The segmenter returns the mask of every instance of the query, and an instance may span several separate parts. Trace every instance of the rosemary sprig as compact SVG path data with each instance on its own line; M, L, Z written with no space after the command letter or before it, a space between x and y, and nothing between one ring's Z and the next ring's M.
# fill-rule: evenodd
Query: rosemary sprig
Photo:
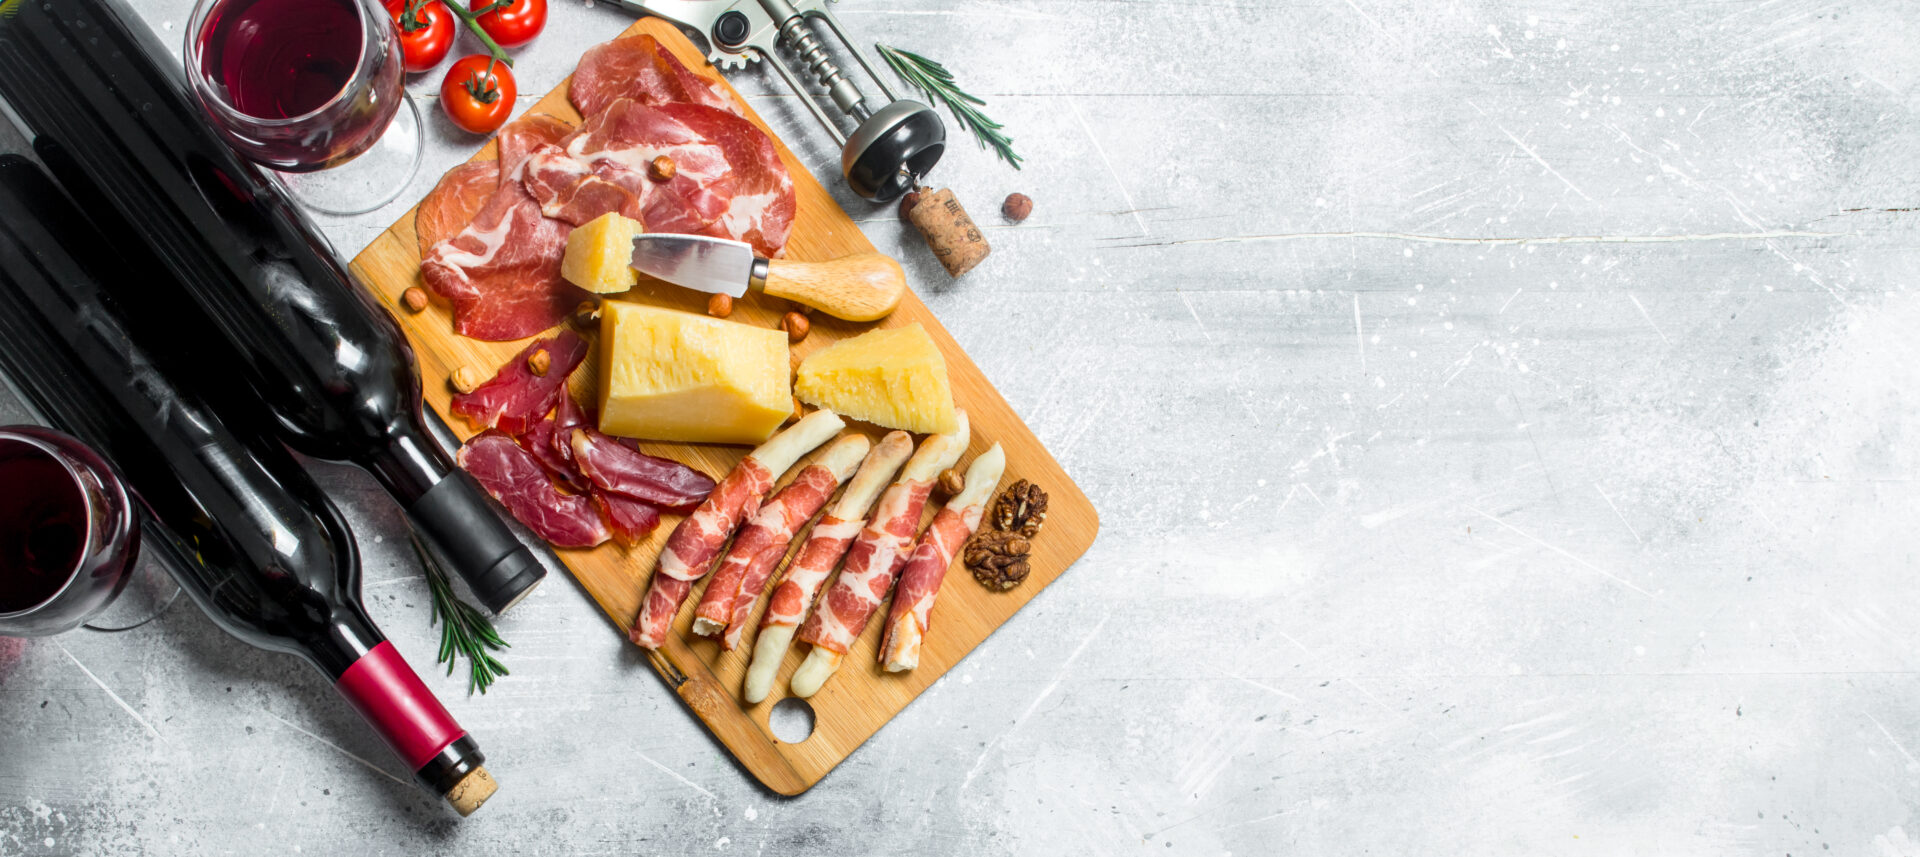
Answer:
M1013 152L1011 139L1001 132L1003 126L987 118L978 108L985 103L982 99L967 93L958 87L952 74L942 64L917 54L876 43L875 47L888 64L902 79L926 93L928 97L946 105L963 127L972 132L984 147L991 147L999 157L1018 170L1023 159Z
M453 673L457 656L464 656L470 662L469 695L476 691L484 695L495 679L510 673L490 652L511 648L499 635L488 618L478 609L457 598L445 571L433 554L424 547L417 535L412 535L412 544L424 567L431 594L431 622L440 626L441 638L436 664L447 664L447 676Z

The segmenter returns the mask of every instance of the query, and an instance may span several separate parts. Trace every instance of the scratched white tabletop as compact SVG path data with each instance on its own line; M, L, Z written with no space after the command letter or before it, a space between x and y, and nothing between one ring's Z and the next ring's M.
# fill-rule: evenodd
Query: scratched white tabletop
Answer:
M919 50L948 63L1030 160L1016 173L962 139L936 172L989 228L995 255L965 280L950 283L891 214L841 197L877 244L903 258L920 293L1099 506L1105 530L1079 564L809 794L789 801L757 787L622 642L575 584L558 576L502 621L513 675L482 698L436 673L430 682L487 750L503 792L465 822L420 792L320 679L295 662L234 643L185 603L136 633L0 642L0 853L987 853L1920 854L1920 626L1915 625L1920 409L1916 229L1920 28L1905 2L1731 1L1687 4L1318 0L1296 3L845 0L838 9L860 38ZM318 467L360 534L371 613L419 666L433 657L425 591L396 512L358 471ZM554 0L547 32L519 55L522 101L544 92L630 18L592 0ZM734 79L826 184L838 153L780 86L749 72ZM432 114L428 162L405 201L478 145L438 117L431 74L413 83ZM406 206L322 225L343 254L355 253ZM139 10L169 43L180 39L187 0L142 0ZM994 213L1012 190L1036 200L1032 219L1012 227Z

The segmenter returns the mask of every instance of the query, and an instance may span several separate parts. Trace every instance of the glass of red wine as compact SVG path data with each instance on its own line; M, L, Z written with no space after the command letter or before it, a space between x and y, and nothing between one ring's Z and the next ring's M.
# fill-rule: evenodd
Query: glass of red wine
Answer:
M421 160L423 128L417 106L405 90L403 60L392 17L374 0L198 0L187 27L185 65L196 99L221 135L242 155L279 173L282 181L305 207L326 214L347 215L367 213L395 199L408 186Z
M140 535L138 503L102 458L69 435L36 426L0 427L0 507L0 636L41 636L65 632L99 617L116 599L134 575ZM171 602L171 594L145 617L129 623L123 617L105 630L121 630L145 622Z

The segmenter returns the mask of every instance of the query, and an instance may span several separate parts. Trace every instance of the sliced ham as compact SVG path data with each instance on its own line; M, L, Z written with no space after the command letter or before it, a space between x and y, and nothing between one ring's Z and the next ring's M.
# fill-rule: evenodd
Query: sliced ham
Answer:
M572 461L598 490L670 508L691 507L708 497L716 487L714 481L705 475L677 462L645 454L632 447L589 426L579 426L571 430Z
M589 294L566 282L559 272L570 224L543 216L539 202L529 195L523 182L511 181L497 189L469 224L453 237L433 245L422 262L422 275L431 290L452 302L456 332L473 338L498 341L518 339L537 334L561 322Z
M571 440L573 428L592 424L587 415L570 394L562 394L557 401L553 414L554 428L552 444L559 457L571 464L573 457Z
M415 212L415 228L420 255L424 259L434 245L457 234L469 224L499 186L500 168L494 160L463 163L449 170L418 206Z
M491 430L471 438L458 452L458 461L490 495L502 503L513 516L555 547L571 548L596 546L608 540L609 533L598 512L586 496L562 493L554 486L545 468L512 438L500 432Z
M554 442L556 420L550 415L536 422L517 438L520 445L549 471L557 479L576 492L586 492L591 486L590 482L575 468L570 460L561 457Z
M621 98L630 98L645 104L695 103L738 114L740 109L718 84L687 69L654 37L642 34L618 39L595 46L585 52L576 67L569 86L569 98L583 116L592 116Z
M916 669L922 644L930 625L931 612L944 577L958 552L978 528L986 505L1005 470L1005 454L997 442L973 461L966 474L964 488L946 503L922 536L899 575L878 652L880 664L890 673Z
M593 503L602 513L613 539L623 546L632 547L644 540L660 523L660 509L649 503L597 490L592 493Z
M469 393L457 394L452 398L450 410L477 428L497 428L510 435L520 436L553 409L557 398L563 395L568 376L585 358L588 346L582 338L570 330L564 330L554 337L537 341L527 346L498 371L496 375ZM534 352L547 351L548 367L544 374L535 374L528 362Z
M503 185L512 177L522 161L541 146L558 143L575 130L573 125L557 117L545 114L527 114L503 127L497 134L497 143L499 155L496 185Z

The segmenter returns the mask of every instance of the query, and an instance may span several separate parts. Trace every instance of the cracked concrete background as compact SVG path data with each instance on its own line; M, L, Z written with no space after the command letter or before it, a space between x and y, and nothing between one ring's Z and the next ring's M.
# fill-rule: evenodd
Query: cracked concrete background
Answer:
M891 213L840 196L878 246L903 258L918 291L1098 505L1105 529L1088 556L816 788L791 801L761 790L682 708L567 577L556 577L502 622L512 675L483 698L436 672L428 681L485 747L503 792L463 822L416 789L324 683L295 662L232 642L185 603L135 633L0 642L0 855L149 853L984 854L1071 853L1920 854L1916 451L1920 170L1920 20L1910 2L1184 2L844 0L837 9L858 35L945 60L1030 160L1016 173L962 139L937 171L988 228L996 253L964 281L949 282ZM315 465L358 529L372 614L420 668L434 653L425 591L396 512L360 472ZM553 0L549 30L519 56L526 104L630 19L607 3ZM412 83L431 115L427 169L387 211L321 225L350 256L478 144L439 119L433 74ZM753 72L733 79L830 187L838 154L791 95ZM170 43L179 40L188 2L143 0L139 10ZM1016 228L994 214L1008 191L1032 195L1036 213Z

